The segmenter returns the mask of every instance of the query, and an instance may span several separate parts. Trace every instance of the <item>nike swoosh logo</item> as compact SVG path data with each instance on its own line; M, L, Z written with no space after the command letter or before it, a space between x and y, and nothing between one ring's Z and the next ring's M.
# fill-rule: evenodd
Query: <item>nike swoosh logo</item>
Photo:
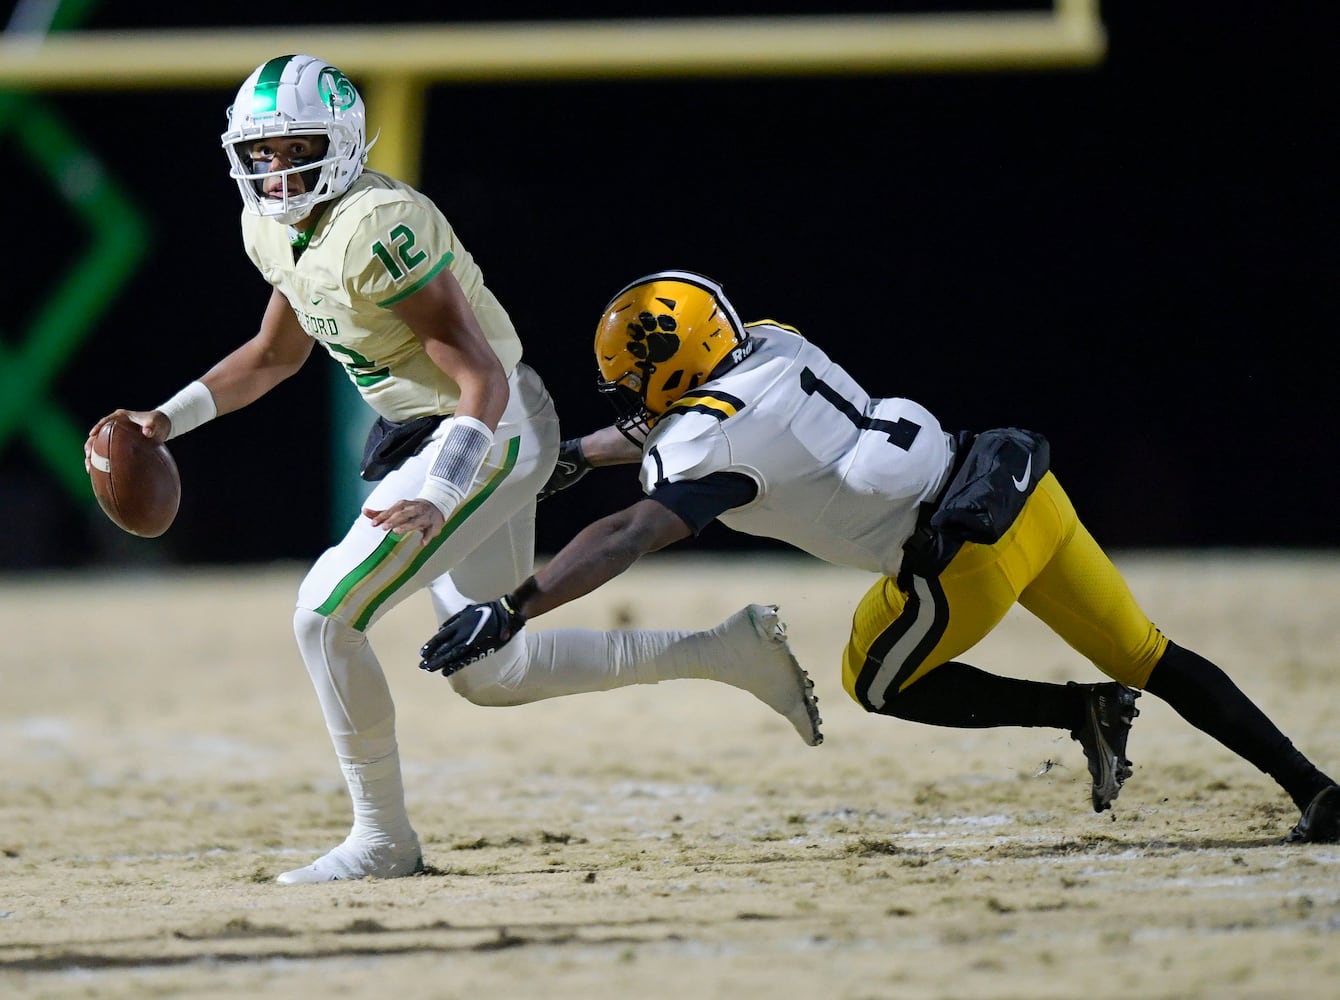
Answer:
M324 296L319 296L311 299L311 304L315 306L320 304L323 300Z
M1020 492L1024 492L1028 488L1031 471L1031 454L1030 454L1024 471L1022 477L1016 477L1012 479L1014 487Z
M480 614L479 620L464 644L467 645L473 643L490 619L492 613L490 608L486 607L479 608Z

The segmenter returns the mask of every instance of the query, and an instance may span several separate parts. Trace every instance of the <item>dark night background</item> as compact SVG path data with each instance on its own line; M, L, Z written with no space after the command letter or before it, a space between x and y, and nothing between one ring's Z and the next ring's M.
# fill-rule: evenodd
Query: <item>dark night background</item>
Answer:
M1340 532L1330 510L1340 489L1332 442L1337 216L1334 189L1336 4L1105 3L1109 53L1101 68L1051 72L435 86L429 94L421 186L443 209L511 314L572 435L606 421L611 413L594 391L590 339L603 302L627 280L660 267L691 267L719 278L746 319L773 317L797 326L860 376L874 395L910 395L934 409L947 428L1024 425L1051 437L1054 467L1092 531L1107 547L1338 547ZM269 291L240 248L237 194L217 142L235 87L167 92L56 93L45 99L86 139L153 222L151 253L52 392L84 427L115 406L154 406L253 333ZM327 487L330 363L319 350L301 374L252 407L172 443L186 490L177 524L155 542L122 536L91 503L71 500L20 437L0 450L0 568L312 559L331 537ZM81 240L81 225L3 136L7 216L5 340L48 291L63 247ZM598 473L540 506L540 552L552 552L585 521L638 495L628 473ZM230 6L231 18L129 11L108 2L92 9L86 28L267 24L264 8ZM440 20L440 3L326 4L302 8L297 24ZM915 10L935 4L679 4L674 15ZM652 5L577 3L564 16L650 16L668 12ZM493 2L487 20L555 18L545 5ZM717 526L688 547L762 546ZM277 9L270 24L295 23L293 8Z

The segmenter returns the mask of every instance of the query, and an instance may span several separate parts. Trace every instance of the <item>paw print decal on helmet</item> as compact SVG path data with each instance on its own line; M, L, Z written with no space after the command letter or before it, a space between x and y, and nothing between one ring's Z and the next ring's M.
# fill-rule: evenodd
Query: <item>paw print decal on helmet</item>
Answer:
M606 394L620 414L621 425L648 428L679 399L748 356L752 345L749 335L717 283L697 273L685 271L659 271L632 282L610 300L596 328L595 351L599 373L597 388Z
M630 339L625 348L635 358L653 365L670 360L680 348L680 339L675 333L677 323L673 315L667 314L654 315L644 310L637 316L636 320L627 324L627 329ZM661 300L666 307L673 310L675 306L674 300Z

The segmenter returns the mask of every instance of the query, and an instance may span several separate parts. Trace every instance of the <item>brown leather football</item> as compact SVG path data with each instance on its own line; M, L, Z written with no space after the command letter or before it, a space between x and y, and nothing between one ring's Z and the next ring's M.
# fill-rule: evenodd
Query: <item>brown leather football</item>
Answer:
M166 446L145 437L138 426L124 418L109 422L100 430L93 444L90 465L93 492L103 510L113 522L126 531L138 536L150 538L159 536L168 530L177 513L181 496L181 485L177 466Z

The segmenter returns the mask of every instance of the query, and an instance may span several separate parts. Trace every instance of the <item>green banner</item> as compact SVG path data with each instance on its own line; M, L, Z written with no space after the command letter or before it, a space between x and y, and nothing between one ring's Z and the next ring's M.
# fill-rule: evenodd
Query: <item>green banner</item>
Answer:
M92 501L83 463L84 429L50 397L50 389L146 253L150 236L144 218L108 175L101 163L45 104L28 95L0 92L0 133L16 141L21 151L46 174L59 195L89 227L90 244L68 264L68 269L22 331L0 331L0 451L15 439L24 436L69 492L82 501Z
M83 463L84 429L50 395L51 388L146 253L150 237L144 217L110 178L96 155L79 141L52 109L29 94L0 91L0 134L17 141L18 148L47 176L60 196L88 226L92 242L70 265L25 328L14 333L0 330L0 452L15 438L24 437L70 494L84 503L93 501ZM15 13L5 34L33 38L79 25L97 0L60 0L54 5L30 5Z

